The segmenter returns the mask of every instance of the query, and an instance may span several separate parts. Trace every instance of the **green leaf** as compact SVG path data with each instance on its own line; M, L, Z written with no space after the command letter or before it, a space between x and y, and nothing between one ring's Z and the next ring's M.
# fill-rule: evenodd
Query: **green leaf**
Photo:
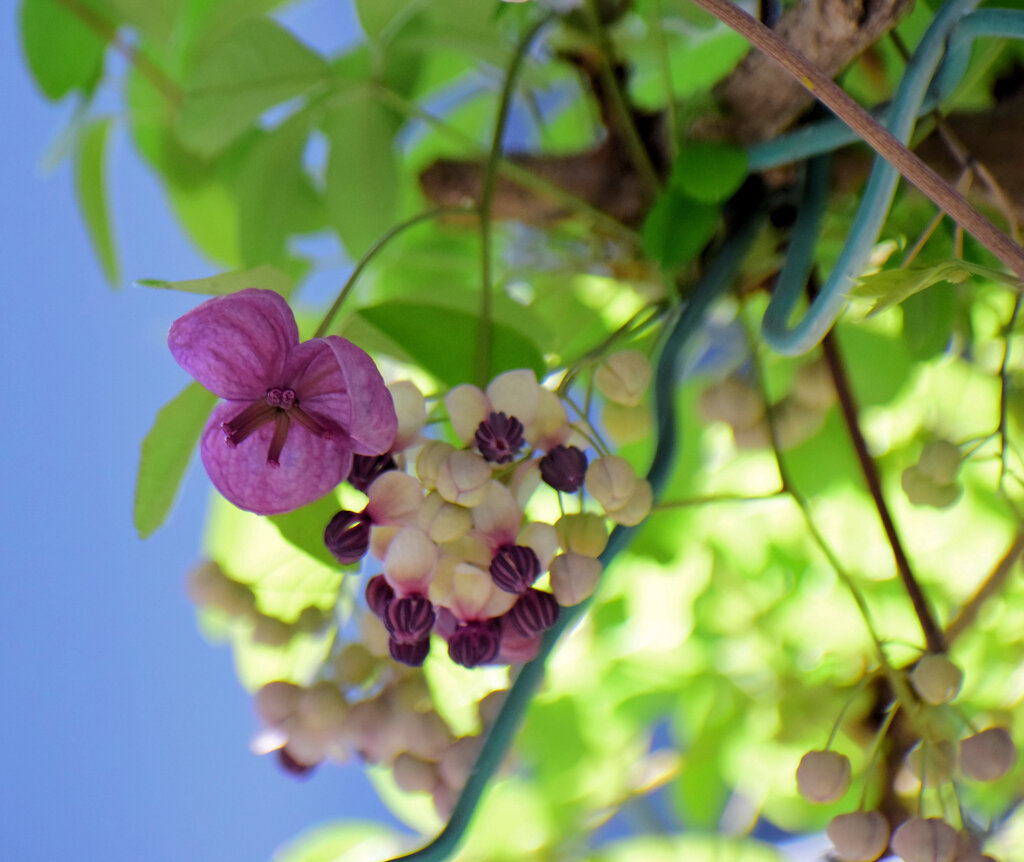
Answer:
M38 84L48 98L58 100L75 89L91 94L101 75L106 41L97 32L56 0L24 0L21 9L21 35L27 63ZM82 3L85 14L96 15L90 3Z
M303 155L309 133L308 117L302 113L292 117L278 128L263 136L254 144L237 177L236 190L239 209L240 244L243 262L251 266L270 262L283 265L287 258L287 239L294 234L313 232L323 226L325 220L323 202L303 167Z
M928 359L943 352L949 344L956 318L957 303L956 288L951 284L937 284L932 289L912 295L905 300L902 307L903 316L902 327L905 342L912 357L921 360Z
M682 146L672 168L670 183L692 199L705 203L721 203L730 197L742 184L748 174L748 164L746 152L737 146L695 141Z
M160 289L166 289L205 295L220 296L234 293L247 288L255 288L272 290L286 297L290 294L293 287L293 281L286 273L271 265L262 265L250 269L225 273L204 278L180 281L169 281L157 279L140 279L135 283L141 286Z
M972 275L991 281L1006 284L1019 290L1022 286L1021 280L1003 271L957 259L934 264L916 265L900 269L884 270L862 277L851 292L851 296L875 299L875 303L868 313L870 317L892 306L900 304L909 297L934 285L944 282L960 285Z
M215 156L250 128L266 110L279 103L303 94L327 78L328 66L322 57L307 47L279 24L265 17L244 21L211 48L198 65L186 89L185 97L175 128L183 144L200 156Z
M355 5L360 24L364 32L371 40L376 41L388 36L387 30L401 26L402 21L408 14L415 14L418 7L423 7L423 3L416 0L355 0Z
M284 539L313 558L332 567L338 567L338 562L327 549L324 542L324 531L331 518L342 508L335 493L331 492L321 498L294 511L268 517Z
M182 4L181 0L103 0L106 4L117 16L121 21L135 28L156 44L163 44L170 38Z
M673 269L686 264L693 260L713 237L718 227L719 209L706 203L695 201L669 185L655 202L643 225L641 232L643 249L647 255L667 269Z
M479 317L466 312L417 302L392 302L360 309L357 314L400 346L409 359L442 382L452 386L475 379L476 350ZM542 354L535 344L510 327L500 323L493 323L488 378L508 370L530 367L540 378L547 372Z
M77 201L91 240L105 276L112 286L116 286L119 279L117 257L113 238L106 192L105 173L105 155L111 118L103 118L88 125L80 136L75 155L75 185Z
M304 834L275 852L272 862L373 862L396 855L401 851L405 842L391 829L378 823L347 821L347 822L318 827Z
M173 504L177 491L194 449L217 398L197 383L192 383L158 412L155 422L143 441L135 491L134 512L134 523L140 537L146 538L162 525Z
M325 196L329 218L336 229L348 254L354 259L361 257L375 240L394 223L397 213L399 189L398 161L393 145L393 138L399 124L393 112L379 103L368 86L357 85L350 88L335 102L323 126L330 145L330 155L327 169Z

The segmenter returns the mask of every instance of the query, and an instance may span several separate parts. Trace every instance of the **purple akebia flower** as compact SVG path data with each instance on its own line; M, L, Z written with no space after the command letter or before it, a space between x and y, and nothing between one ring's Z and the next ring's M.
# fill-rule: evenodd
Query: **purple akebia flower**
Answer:
M284 298L269 290L250 289L208 300L176 321L171 327L168 343L175 360L204 387L224 399L214 410L201 438L201 458L213 483L228 500L240 508L266 515L293 510L324 495L348 476L354 455L381 455L389 450L398 428L392 398L371 358L361 349L337 335L300 342L293 313Z
M582 486L586 477L587 461L584 452L575 446L558 445L552 448L545 456L540 459L539 466L542 479L550 486L556 490L568 493L574 492Z
M453 632L448 641L449 656L454 662L467 668L471 668L492 662L497 656L501 646L501 623L498 618L468 622L461 625Z
M499 464L511 463L524 444L524 425L514 416L509 416L502 412L492 412L486 419L480 422L474 437L478 449L483 457L488 461Z

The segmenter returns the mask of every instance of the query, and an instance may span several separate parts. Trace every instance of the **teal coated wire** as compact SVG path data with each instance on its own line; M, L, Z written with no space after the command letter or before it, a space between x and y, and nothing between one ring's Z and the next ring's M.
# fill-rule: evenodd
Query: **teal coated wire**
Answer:
M795 308L804 289L804 282L779 280L762 326L762 335L767 345L777 352L787 355L798 355L806 352L820 342L844 307L848 290L863 271L892 203L899 177L898 171L878 156L875 161L858 211L843 249L824 286L799 320L791 326L782 310ZM903 142L909 141L918 112L924 103L928 88L943 57L947 38L960 19L977 6L981 0L948 0L930 24L909 63L888 111L890 131ZM793 242L789 253L809 254Z
M657 443L647 477L657 500L670 476L678 443L674 401L679 357L703 321L710 304L730 287L763 221L762 213L758 211L749 216L723 244L666 337L655 371L653 387L657 426ZM590 604L589 600L578 605L563 609L555 626L545 634L538 655L521 669L489 733L446 826L431 844L389 862L441 862L455 851L489 782L503 761L533 697L543 681L547 660L560 638L580 617ZM599 560L605 568L629 542L639 528L618 526L611 533L608 543Z

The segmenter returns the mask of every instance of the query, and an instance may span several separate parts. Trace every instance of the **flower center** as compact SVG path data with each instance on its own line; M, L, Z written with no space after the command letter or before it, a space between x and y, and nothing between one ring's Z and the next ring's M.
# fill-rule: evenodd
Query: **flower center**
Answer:
M311 414L299 407L299 401L293 388L273 387L267 390L263 399L252 402L233 418L221 424L227 446L234 448L265 424L273 422L275 426L267 455L267 465L273 467L280 466L280 455L286 441L291 421L294 420L315 435L328 440L333 433Z

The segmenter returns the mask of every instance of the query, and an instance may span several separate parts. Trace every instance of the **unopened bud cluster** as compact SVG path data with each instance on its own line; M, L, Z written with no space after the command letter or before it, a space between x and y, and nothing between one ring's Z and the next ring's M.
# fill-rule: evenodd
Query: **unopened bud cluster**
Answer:
M423 663L438 637L446 643L448 658L465 667L526 662L537 653L543 633L556 624L561 608L583 602L596 588L610 523L637 525L653 505L650 485L622 457L589 455L558 394L540 385L531 370L516 370L499 375L483 390L469 384L455 387L442 399L454 442L424 436L428 402L407 380L391 386L399 419L399 434L392 452L376 457L356 456L349 482L368 496L362 511L339 511L325 528L325 543L341 565L363 563L371 569L364 591L367 609L386 634L388 652L395 661L415 668ZM644 357L624 363L614 357L595 374L618 398L639 403L651 375ZM579 502L553 523L531 519L526 513L532 497L543 487L560 494L579 494Z
M937 817L912 817L891 832L890 825L881 812L859 810L834 817L827 829L835 858L844 862L874 862L890 847L905 862L994 862L992 857L981 854L975 837ZM907 780L897 778L895 789L919 794L919 788L939 788L961 778L984 782L996 781L1006 775L1017 763L1017 748L1006 728L992 727L960 738L922 740L907 753L904 766ZM831 804L842 799L851 785L852 773L850 761L844 754L829 749L805 753L796 770L797 787L802 797L815 804ZM928 654L917 661L908 674L910 686L926 710L941 710L959 694L963 679L961 670L944 655Z

